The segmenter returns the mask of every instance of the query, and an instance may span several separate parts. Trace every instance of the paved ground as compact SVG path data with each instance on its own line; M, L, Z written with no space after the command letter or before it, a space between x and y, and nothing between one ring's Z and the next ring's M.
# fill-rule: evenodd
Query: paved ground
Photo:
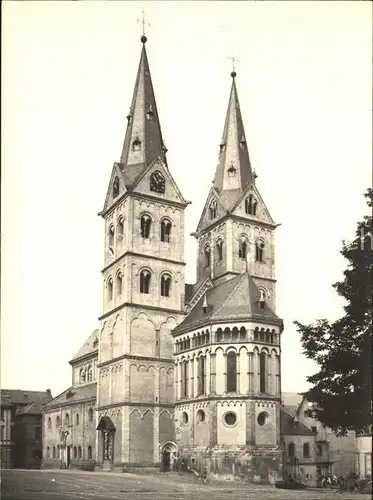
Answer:
M1 472L1 499L6 500L76 500L81 499L92 500L195 500L199 498L206 500L225 500L229 498L236 500L264 500L268 499L295 500L328 500L332 498L356 500L361 495L348 493L338 494L333 491L311 490L280 490L270 486L251 485L234 482L219 482L215 481L208 485L202 485L196 478L175 473L161 474L104 473L98 472L54 471L30 471L9 470Z

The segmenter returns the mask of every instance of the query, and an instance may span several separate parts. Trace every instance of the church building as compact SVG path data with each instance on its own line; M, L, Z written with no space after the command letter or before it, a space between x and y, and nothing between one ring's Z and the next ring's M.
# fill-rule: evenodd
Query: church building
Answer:
M251 165L238 96L235 70L231 74L231 89L214 180L194 235L198 244L196 284L185 284L184 229L184 212L188 204L172 176L173 167L168 165L146 50L147 37L143 34L140 60L120 160L113 165L103 209L99 214L104 220L105 254L102 272L103 307L98 326L70 363L73 371L71 387L43 407L44 467L98 467L105 470L120 469L130 466L163 466L166 470L176 461L192 468L206 467L211 474L237 475L244 472L254 479L266 481L281 468L280 405L281 400L280 345L283 322L276 314L274 222L256 186L256 175Z

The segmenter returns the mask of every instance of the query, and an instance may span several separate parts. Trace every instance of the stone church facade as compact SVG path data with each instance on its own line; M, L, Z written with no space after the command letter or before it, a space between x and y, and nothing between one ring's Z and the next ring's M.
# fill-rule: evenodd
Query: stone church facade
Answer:
M103 293L103 309L98 330L94 331L70 363L73 374L71 387L44 407L43 424L44 448L54 452L43 460L46 467L93 465L109 470L129 466L163 465L166 470L176 461L192 468L206 467L210 473L230 475L240 473L267 480L281 468L280 423L281 381L280 376L280 339L284 324L276 314L274 222L256 186L256 176L251 166L236 85L236 73L232 71L232 85L214 180L194 236L198 243L196 284L185 284L184 233L184 211L188 204L172 176L172 167L168 166L145 45L147 39L143 35L140 61L120 161L113 165L104 206L100 213L105 225L105 259L102 271Z

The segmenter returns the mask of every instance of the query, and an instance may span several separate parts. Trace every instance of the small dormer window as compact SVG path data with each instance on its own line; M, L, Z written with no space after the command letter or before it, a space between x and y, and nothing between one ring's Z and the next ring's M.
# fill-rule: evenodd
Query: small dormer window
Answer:
M154 116L154 113L152 105L150 104L148 109L146 113L146 116L147 120L152 120Z
M261 308L262 309L264 309L265 305L266 295L264 289L260 289L260 296L258 301Z
M240 145L242 146L246 145L246 140L242 134L242 136L240 141Z
M164 193L165 191L165 179L161 172L160 171L156 171L151 175L150 180L150 190L159 193Z
M236 169L233 163L232 162L228 169L228 177L230 177L230 178L235 176L236 174Z
M133 141L132 146L132 150L135 151L140 151L141 149L141 141L138 136L137 136L135 140Z
M224 152L226 147L226 144L225 143L221 143L219 146L220 150L220 154Z
M210 204L209 210L210 212L210 219L212 220L216 218L217 216L217 203L215 199L213 199Z

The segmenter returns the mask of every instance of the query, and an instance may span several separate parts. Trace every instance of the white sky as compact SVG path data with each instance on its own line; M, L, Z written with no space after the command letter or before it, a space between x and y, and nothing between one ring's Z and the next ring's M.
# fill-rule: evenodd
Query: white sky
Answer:
M189 283L195 279L196 240L188 235L195 229L214 175L231 83L229 59L232 49L239 60L237 84L251 160L259 176L256 183L274 219L282 224L277 230L277 312L286 322L282 340L283 391L301 391L307 388L305 378L315 367L304 359L292 320L308 322L321 317L335 318L341 313L342 303L330 285L341 278L345 262L339 254L342 239L352 238L357 222L367 210L363 195L371 180L372 2L114 2L15 2L3 1L2 52L2 350L1 387L42 390L50 387L54 396L71 384L69 361L97 324L101 309L101 269L103 265L103 220L96 214L102 209L113 162L119 160L141 50L140 27L135 21L144 7L150 21L147 49L163 134L167 146L169 167L185 198L194 202L186 209L186 276Z

